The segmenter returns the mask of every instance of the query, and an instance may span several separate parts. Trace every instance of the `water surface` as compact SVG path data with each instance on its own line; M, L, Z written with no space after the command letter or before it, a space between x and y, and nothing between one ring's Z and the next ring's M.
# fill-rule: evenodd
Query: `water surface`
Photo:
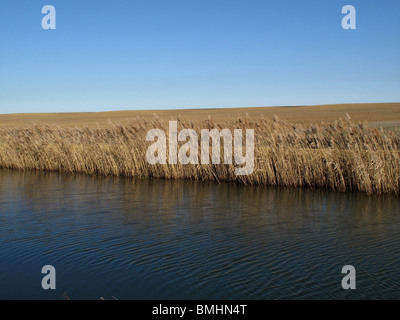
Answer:
M359 193L342 194L325 191L243 186L235 184L186 181L138 180L52 173L0 170L0 299L63 299L64 292L72 299L110 299L114 296L119 299L400 299L400 199L393 196L369 196ZM43 290L41 268L45 265L53 265L56 269L56 290ZM345 265L353 265L356 269L356 290L343 290L341 269Z

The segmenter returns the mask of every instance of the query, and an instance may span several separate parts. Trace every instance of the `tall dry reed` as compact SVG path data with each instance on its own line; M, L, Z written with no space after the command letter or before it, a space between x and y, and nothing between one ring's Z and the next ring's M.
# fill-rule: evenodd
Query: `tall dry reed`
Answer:
M0 168L49 170L73 173L79 173L174 179L186 178L199 180L234 181L245 184L299 187L320 187L338 191L361 191L370 194L392 193L400 195L400 140L398 134L370 128L365 124L355 124L347 116L346 119L327 124L305 126L288 123L277 118L270 120L261 118L255 122L247 118L243 118L232 121L178 121L178 130L185 128L194 128L199 135L201 129L254 129L255 139L255 168L253 173L247 176L235 176L235 164L229 165L222 164L174 165L149 165L145 156L148 146L153 143L145 140L148 130L155 128L163 129L168 134L168 121L157 119L152 120L136 119L127 124L111 123L107 126L97 127L66 128L49 125L42 125L20 128L0 128Z

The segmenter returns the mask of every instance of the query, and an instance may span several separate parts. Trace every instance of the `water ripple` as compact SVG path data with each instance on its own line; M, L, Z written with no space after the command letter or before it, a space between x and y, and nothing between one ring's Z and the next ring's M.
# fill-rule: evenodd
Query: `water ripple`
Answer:
M136 180L8 171L0 169L0 283L8 289L0 293L0 298L49 298L39 287L41 266L52 263L57 269L57 283L69 296L78 299L96 299L107 294L123 299L340 299L349 297L341 287L341 268L347 264L355 265L357 272L357 289L350 297L355 299L385 298L400 299L400 231L400 208L398 198L370 197L360 194L342 194L301 190L267 188L181 181ZM17 276L24 292L13 281Z

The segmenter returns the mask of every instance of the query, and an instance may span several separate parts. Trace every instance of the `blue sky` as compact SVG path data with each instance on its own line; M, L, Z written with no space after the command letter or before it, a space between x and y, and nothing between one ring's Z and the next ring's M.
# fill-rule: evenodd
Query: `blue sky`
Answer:
M0 113L29 112L62 112L143 109L238 107L371 102L400 102L400 1L379 0L284 0L276 1L254 0L0 0ZM356 8L357 30L345 30L341 28L342 6L352 4ZM56 8L57 30L44 30L41 25L43 5L52 5Z

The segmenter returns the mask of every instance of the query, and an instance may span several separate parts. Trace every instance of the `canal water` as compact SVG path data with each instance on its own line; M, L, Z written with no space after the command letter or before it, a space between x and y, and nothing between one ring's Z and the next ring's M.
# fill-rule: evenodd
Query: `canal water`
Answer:
M0 299L107 299L294 299L400 299L400 199L394 196L370 196L360 193L338 193L322 190L317 190L246 186L234 184L191 181L141 180L124 178L8 170L2 169L0 173ZM41 268L46 265L53 265L56 271L56 290L43 290ZM356 290L343 290L341 268L346 265L353 265L356 271Z

